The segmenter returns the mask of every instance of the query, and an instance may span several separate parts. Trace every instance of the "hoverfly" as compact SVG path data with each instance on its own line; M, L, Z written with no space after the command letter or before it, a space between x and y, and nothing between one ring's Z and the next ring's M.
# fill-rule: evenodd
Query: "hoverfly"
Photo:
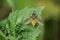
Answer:
M35 13L31 13L33 14L28 18L25 20L25 24L32 24L33 28L37 23L39 24L43 24L43 20L38 18Z

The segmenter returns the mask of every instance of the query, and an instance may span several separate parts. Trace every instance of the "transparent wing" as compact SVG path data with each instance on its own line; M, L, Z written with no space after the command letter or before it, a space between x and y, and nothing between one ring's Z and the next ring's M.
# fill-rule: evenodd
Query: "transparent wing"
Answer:
M44 23L43 19L36 18L37 23L43 25L43 21Z
M25 24L29 24L30 22L30 18L28 18L25 20Z

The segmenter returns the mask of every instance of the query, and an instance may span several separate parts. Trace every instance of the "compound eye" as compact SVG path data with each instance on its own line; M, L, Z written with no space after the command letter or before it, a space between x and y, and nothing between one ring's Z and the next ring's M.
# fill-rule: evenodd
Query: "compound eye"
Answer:
M33 13L32 16L35 16L35 13Z

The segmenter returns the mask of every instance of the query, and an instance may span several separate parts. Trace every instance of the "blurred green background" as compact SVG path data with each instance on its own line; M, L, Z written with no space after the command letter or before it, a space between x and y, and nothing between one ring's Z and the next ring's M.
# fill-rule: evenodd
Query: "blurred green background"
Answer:
M26 7L30 7L28 8L32 7L37 8L35 7L44 6L45 7L42 13L42 17L44 20L44 25L45 23L44 27L44 29L45 27L44 32L45 30L43 40L60 40L59 36L60 38L60 33L59 35L60 31L59 33L60 27L59 28L60 24L59 26L60 22L60 17L59 19L60 15L60 0L0 0L0 15L3 15L1 16L0 17L1 19L6 18L4 17L8 16L9 12L7 14L7 9L11 11L10 8L14 9L12 10L18 10L16 9L20 10ZM38 37L38 40L40 40L40 37ZM6 10L6 13L3 12ZM2 11L1 12L1 10L2 10Z

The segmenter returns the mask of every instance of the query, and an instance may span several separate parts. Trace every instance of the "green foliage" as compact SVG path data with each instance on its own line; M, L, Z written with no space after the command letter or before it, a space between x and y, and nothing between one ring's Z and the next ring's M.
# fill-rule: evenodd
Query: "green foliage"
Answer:
M5 36L1 30L0 31L0 40L6 40Z
M7 40L10 39L10 40L37 40L37 38L39 35L43 35L43 26L38 24L38 25L36 25L34 28L32 25L26 25L26 24L24 24L24 20L26 20L27 18L30 17L33 12L35 11L36 15L38 15L39 18L41 18L41 13L43 8L44 8L43 6L42 7L38 7L38 8L25 8L21 10L17 10L12 12L12 13L11 12L8 18L0 22L0 26L1 28L0 29L2 31L0 34L2 33L3 35L1 35L2 38L0 38L1 39L3 38L4 40L7 39ZM43 36L41 36L41 39ZM4 36L6 36L4 37ZM5 37L7 37L5 38ZM3 37L4 37L4 38ZM42 39L41 40L42 40Z

